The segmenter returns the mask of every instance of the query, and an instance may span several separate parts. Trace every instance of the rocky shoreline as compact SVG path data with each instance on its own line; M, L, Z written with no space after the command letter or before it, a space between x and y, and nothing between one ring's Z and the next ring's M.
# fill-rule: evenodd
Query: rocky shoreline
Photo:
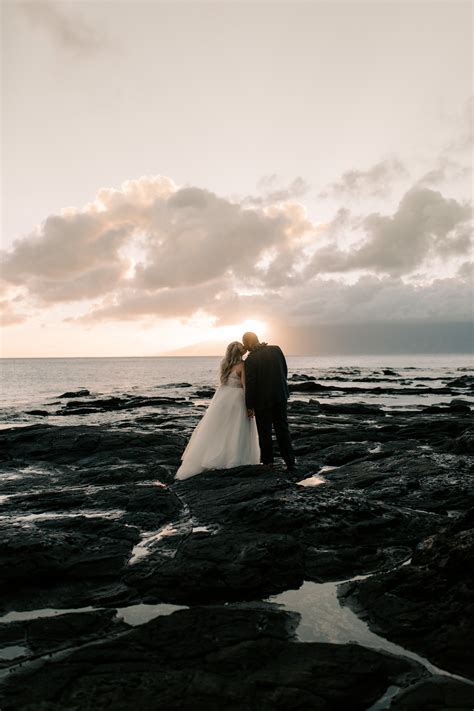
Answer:
M38 412L39 423L0 430L0 526L2 534L0 587L0 695L2 711L25 709L335 709L473 709L474 699L472 680L474 583L471 564L474 547L473 415L471 410L472 376L465 375L430 389L450 398L449 402L388 411L375 402L363 403L365 386L328 385L303 373L292 376L289 417L300 468L291 478L282 467L270 472L257 466L201 474L181 483L173 480L187 437L203 412L200 400L213 394L209 386L189 395L96 397L87 390L65 392ZM300 613L281 608L272 598L285 591L300 589L304 582L348 581L338 587L341 604L351 607L376 633L437 666L439 673L415 658L355 644L299 640ZM62 424L64 415L86 416L116 412L114 423ZM361 402L318 401L312 398L326 391L361 393ZM394 377L396 385L376 386L383 393L421 388L400 382L396 373L383 372L372 379ZM190 383L172 384L187 393ZM40 421L54 412L55 424Z

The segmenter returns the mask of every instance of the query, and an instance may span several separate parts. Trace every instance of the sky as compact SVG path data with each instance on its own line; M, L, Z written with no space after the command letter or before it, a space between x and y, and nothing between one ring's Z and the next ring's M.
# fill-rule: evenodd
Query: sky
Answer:
M2 1L1 247L0 302L3 323L1 354L6 357L93 356L220 353L224 343L241 338L243 330L255 330L266 340L280 343L288 353L468 351L472 334L472 147L473 67L472 3L462 0L203 1L79 0L54 2L7 0Z

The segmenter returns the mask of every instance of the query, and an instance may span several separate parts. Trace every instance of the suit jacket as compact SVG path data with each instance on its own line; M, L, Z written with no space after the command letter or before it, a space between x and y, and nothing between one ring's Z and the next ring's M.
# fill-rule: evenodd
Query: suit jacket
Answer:
M279 346L265 344L250 352L245 361L245 376L246 386L245 395L247 409L262 409L270 407L279 402L286 401L289 397L289 391L287 381L287 375L288 371L285 357Z

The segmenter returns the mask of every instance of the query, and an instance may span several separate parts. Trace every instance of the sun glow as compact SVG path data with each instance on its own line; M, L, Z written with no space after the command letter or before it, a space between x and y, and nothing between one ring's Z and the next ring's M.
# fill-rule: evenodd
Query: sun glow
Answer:
M240 325L243 330L243 332L248 331L252 331L260 335L264 335L267 327L265 322L260 320L254 320L250 319L246 320Z
M210 328L207 337L210 340L220 340L230 342L234 340L240 340L246 331L250 331L254 332L262 339L266 335L268 328L267 324L265 321L257 319L248 319L239 323L226 326L216 327Z

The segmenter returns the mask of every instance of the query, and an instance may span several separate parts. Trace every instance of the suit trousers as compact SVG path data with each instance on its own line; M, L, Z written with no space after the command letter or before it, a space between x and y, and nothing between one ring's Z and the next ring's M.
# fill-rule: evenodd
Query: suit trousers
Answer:
M274 403L271 407L255 409L255 415L261 453L261 462L265 464L273 464L272 426L274 429L281 456L288 467L292 467L296 463L291 441L287 419L287 403L285 399L284 401Z

